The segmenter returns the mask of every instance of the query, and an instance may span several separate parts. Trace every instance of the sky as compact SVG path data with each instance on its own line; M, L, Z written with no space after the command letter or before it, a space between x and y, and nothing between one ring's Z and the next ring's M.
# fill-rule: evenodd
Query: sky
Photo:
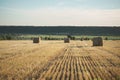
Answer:
M120 0L0 0L0 25L20 25L41 26L120 26Z

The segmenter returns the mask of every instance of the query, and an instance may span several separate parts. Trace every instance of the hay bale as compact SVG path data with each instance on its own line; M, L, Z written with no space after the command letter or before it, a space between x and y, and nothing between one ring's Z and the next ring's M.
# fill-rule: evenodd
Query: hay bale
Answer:
M38 36L37 38L33 38L33 43L39 43L40 39Z
M70 43L70 39L68 38L64 38L64 43Z
M103 46L103 41L101 37L95 37L97 38L93 38L92 42L93 40L93 46Z

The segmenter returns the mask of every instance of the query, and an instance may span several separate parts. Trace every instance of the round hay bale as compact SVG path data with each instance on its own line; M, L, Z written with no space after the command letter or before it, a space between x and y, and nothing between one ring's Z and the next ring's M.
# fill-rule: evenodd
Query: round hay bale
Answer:
M40 39L39 37L35 37L37 38L33 38L33 43L39 43Z
M70 39L68 38L64 38L64 43L70 43Z
M103 46L103 39L100 37L96 37L92 39L93 43L93 46Z

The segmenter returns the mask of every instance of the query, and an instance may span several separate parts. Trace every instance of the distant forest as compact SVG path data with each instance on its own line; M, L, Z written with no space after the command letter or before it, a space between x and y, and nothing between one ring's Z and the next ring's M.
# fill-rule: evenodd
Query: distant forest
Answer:
M67 26L63 27L65 26L42 26L38 27L30 26L0 26L0 34L24 34L22 35L27 34L33 34L31 35L35 34L34 35L38 34L49 35L69 35L67 34L72 35L86 35L90 36L88 35L93 36L120 36L120 27L91 27L93 26L89 27L86 27L82 26L84 27L80 26L81 27L77 26L78 27L70 26L71 27Z
M112 40L120 40L120 27L83 27L79 26L81 27L71 26L42 26L38 27L28 26L0 26L0 40L28 40L32 39L32 38L37 36L42 37L43 40L63 40L64 38L65 37L69 35L72 40L89 40L93 38L91 37L89 36L103 36L103 37L106 41L107 39Z

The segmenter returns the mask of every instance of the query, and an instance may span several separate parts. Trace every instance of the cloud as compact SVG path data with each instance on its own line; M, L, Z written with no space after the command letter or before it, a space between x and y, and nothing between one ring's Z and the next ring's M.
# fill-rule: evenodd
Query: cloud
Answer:
M88 9L86 10L78 8L63 8L51 7L47 8L48 7L44 8L40 8L31 10L21 10L11 9L9 7L9 11L11 10L11 13L13 13L13 15L14 20L12 20L12 23L9 19L8 22L2 21L2 23L0 21L0 24L19 24L34 25L85 25L89 26L98 25L120 25L120 9L101 10L95 9ZM16 19L16 16L14 14L15 13L20 15L23 17L18 17L18 15ZM10 18L12 17L8 17L5 19ZM3 16L5 16L4 14Z

